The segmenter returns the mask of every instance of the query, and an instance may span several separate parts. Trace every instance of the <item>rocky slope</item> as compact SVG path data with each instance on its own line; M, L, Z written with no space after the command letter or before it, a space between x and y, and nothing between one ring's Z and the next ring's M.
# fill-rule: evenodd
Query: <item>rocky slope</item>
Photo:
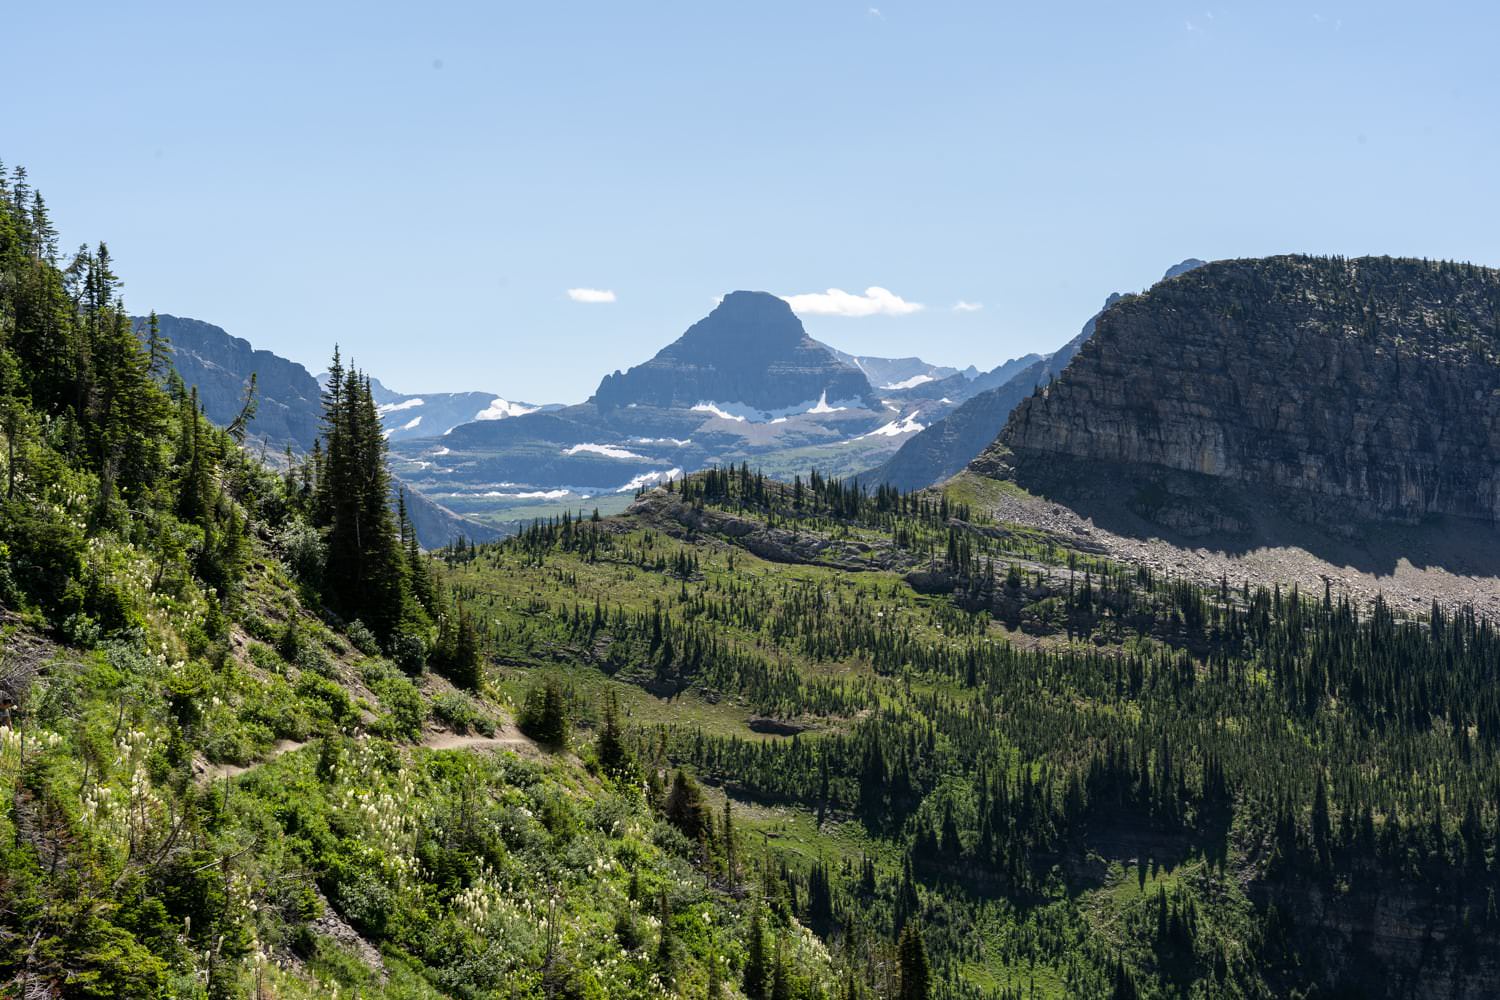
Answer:
M1493 525L1500 513L1500 272L1472 266L1386 258L1328 259L1286 257L1218 262L1179 276L1108 310L1072 365L1051 388L1022 402L977 469L1010 474L1049 493L1088 492L1090 481L1116 494L1129 489L1134 509L1180 531L1233 533L1247 529L1255 504L1244 491L1266 495L1297 518L1339 531L1362 519L1415 523L1437 514Z
M951 412L907 440L888 460L857 477L860 481L874 485L884 483L906 490L919 489L941 481L957 473L992 441L1015 407L1038 387L1066 366L1081 345L1093 332L1095 319L1091 318L1079 335L1051 356L1038 356L1000 383L971 396ZM1118 297L1112 295L1105 308Z

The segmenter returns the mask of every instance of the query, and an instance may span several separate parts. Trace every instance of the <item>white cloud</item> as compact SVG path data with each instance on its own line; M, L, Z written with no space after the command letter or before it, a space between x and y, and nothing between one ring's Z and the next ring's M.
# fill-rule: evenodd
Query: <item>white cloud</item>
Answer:
M960 300L952 306L953 311L963 313L975 312L980 311L983 307L983 303L971 302Z
M783 296L795 313L809 315L831 315L853 317L860 317L876 315L907 315L921 311L924 307L919 303L909 302L885 288L871 285L862 295L850 293L834 288L822 293L808 293Z
M614 303L617 295L611 290L587 288L569 288L567 292L568 297L575 302L590 304Z
M866 9L869 15L881 20L885 19L883 14L879 8L871 6Z

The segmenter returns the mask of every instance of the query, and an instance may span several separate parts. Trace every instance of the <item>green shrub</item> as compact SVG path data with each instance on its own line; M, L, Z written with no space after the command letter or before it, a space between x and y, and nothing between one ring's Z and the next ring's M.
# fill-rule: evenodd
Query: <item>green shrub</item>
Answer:
M348 624L346 631L346 635L354 647L360 652L367 656L377 656L380 652L379 644L374 634L358 619Z
M425 668L427 657L427 647L421 637L411 633L404 632L399 634L392 640L390 653L391 657L404 672L412 676L420 675Z
M434 716L441 722L458 733L466 733L473 730L487 736L492 735L494 731L493 722L481 712L473 699L461 692L449 691L441 694L434 699L432 708Z
M257 642L249 644L248 655L252 663L266 672L278 675L284 675L286 670L286 664L276 652L266 645Z
M273 624L263 616L253 611L245 612L242 621L242 625L247 635L264 643L271 644L277 642L279 638L278 634Z
M87 649L96 646L102 633L99 624L89 615L80 611L69 615L63 622L61 627L62 637L68 644Z
M326 559L326 547L318 530L299 518L291 518L276 535L276 546L288 568L300 583L312 588L317 588L321 585Z
M298 696L311 703L322 714L335 723L341 726L351 723L355 717L354 707L348 695L340 685L328 679L313 673L305 673L297 680L296 691Z
M415 740L420 738L426 711L420 691L410 680L393 671L385 669L382 676L374 677L373 684L367 674L367 682L378 697L387 714L377 722L377 730L383 735L398 739Z
M20 605L22 598L19 586L16 583L10 565L10 557L9 548L4 542L0 542L0 606L15 607Z
M6 503L0 513L0 525L5 526L5 535L0 540L6 542L10 551L9 568L16 584L46 609L63 609L75 593L81 601L82 593L71 587L82 574L84 566L85 538L81 529L66 517L54 517L17 498Z

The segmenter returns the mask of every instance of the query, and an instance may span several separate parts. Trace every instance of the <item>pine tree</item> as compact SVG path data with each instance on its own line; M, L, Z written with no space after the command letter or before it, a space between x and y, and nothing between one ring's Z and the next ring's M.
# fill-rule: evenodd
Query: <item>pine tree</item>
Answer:
M635 765L631 754L625 743L618 716L618 696L612 690L606 699L601 725L595 741L596 757L602 772L618 780L628 780L634 775Z
M930 971L923 934L915 924L910 924L903 930L898 947L898 956L900 975L899 1000L930 1000Z
M770 975L765 947L763 920L761 907L758 903L753 910L747 946L747 955L742 978L743 989L748 1000L767 1000Z
M327 528L326 600L340 615L366 623L383 642L391 643L401 625L407 592L406 559L401 551L397 526L389 504L389 474L386 467L386 443L367 377L354 368L344 369L336 349L330 368L329 384L324 394L326 450L314 508L315 522Z
M778 933L777 937L773 963L772 983L770 993L770 1000L792 1000L792 987L790 970L782 936Z
M672 929L672 914L665 889L661 889L659 896L658 912L660 928L655 960L657 972L664 984L669 986L675 981L676 969L676 947Z

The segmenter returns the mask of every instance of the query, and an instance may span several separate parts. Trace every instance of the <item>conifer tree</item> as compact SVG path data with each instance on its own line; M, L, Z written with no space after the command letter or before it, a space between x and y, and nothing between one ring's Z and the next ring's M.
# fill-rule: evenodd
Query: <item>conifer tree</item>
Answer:
M770 971L765 946L763 919L761 906L758 902L753 910L749 935L747 943L747 955L742 977L742 984L746 997L750 1000L767 1000L770 983Z
M386 467L386 443L367 377L352 367L344 370L337 349L330 365L329 383L324 395L326 449L314 507L315 519L327 532L326 600L341 616L365 622L383 642L391 643L401 625L407 588L406 560L401 552L397 526L389 504L389 474Z
M898 947L900 976L899 1000L930 1000L930 972L924 939L920 929L913 924L903 930Z

